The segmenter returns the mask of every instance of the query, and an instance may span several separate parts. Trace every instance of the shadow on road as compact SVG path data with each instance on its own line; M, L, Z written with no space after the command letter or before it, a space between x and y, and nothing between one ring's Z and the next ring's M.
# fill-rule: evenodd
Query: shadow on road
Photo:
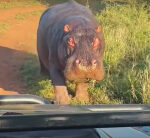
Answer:
M23 66L25 58L25 57L29 56L27 55L29 54L21 51L19 51L2 46L0 46L0 87L1 91L3 90L8 91L12 91L22 93L26 92L25 91L25 87L22 76L21 75L21 70Z

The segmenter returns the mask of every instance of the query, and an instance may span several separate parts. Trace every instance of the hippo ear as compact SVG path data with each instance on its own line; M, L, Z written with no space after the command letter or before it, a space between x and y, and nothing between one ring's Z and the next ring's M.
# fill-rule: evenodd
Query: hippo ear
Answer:
M98 26L96 29L96 31L97 33L101 31L101 26Z
M94 38L93 43L93 48L94 50L98 48L100 44L100 42L99 38Z
M70 29L69 25L65 25L64 27L64 31L67 32L71 31L70 30Z

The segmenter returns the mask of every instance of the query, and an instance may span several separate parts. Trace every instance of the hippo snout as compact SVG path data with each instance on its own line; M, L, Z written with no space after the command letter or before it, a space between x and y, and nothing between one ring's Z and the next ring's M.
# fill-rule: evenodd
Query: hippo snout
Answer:
M75 62L76 66L76 68L80 69L79 70L87 72L95 70L97 66L97 61L94 59L92 59L91 63L88 65L84 65L78 58Z

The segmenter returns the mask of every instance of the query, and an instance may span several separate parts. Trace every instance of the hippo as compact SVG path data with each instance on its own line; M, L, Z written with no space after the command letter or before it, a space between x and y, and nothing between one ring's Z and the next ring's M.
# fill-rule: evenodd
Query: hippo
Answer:
M52 82L54 88L55 96L56 101L60 104L70 104L70 97L68 93L66 85L66 81L71 81L75 82L76 86L76 90L75 97L78 100L88 101L89 99L87 90L89 86L88 80L91 79L98 81L103 80L104 76L103 57L105 44L101 24L100 26L98 22L90 10L84 6L78 3L73 0L50 7L42 14L39 23L37 31L37 51L41 68L41 72L48 74Z

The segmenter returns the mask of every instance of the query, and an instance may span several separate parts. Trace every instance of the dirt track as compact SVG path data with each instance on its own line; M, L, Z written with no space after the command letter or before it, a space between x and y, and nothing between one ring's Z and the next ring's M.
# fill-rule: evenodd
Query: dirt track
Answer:
M36 33L40 15L30 15L31 12L43 10L47 7L40 5L42 6L37 6L25 8L15 8L7 10L0 10L0 25L3 24L7 24L7 28L4 32L0 32L0 94L17 93L27 93L21 74L21 69L24 63L25 58L31 53L36 53ZM15 18L17 14L21 14L23 15L25 14L28 13L28 16L21 20Z

